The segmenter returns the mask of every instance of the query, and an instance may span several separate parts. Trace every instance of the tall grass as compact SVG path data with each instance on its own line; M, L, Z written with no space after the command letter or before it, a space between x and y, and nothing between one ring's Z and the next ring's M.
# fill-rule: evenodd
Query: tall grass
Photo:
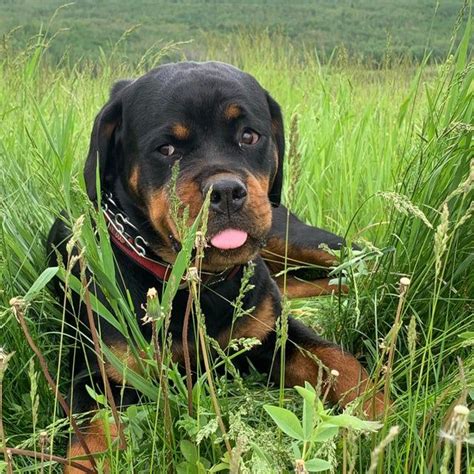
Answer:
M343 56L323 68L314 53L295 60L284 43L273 44L268 37L232 38L233 48L210 44L204 57L227 60L255 75L282 105L287 123L297 113L298 139L293 145L301 159L299 179L291 181L292 169L286 168L287 181L296 185L286 196L290 207L309 222L342 234L366 247L360 256L351 255L347 271L352 292L347 297L293 302L291 311L326 336L361 356L377 379L390 370L392 406L379 433L363 437L351 429L322 445L318 456L330 461L334 472L365 472L374 458L379 472L434 472L454 469L453 406L468 404L474 378L472 350L474 237L472 224L474 173L472 158L473 66L467 51L471 31L469 23L458 49L440 67L406 64L375 71L344 61ZM0 344L11 357L3 379L3 426L7 446L40 451L40 439L57 454L65 453L68 426L11 309L9 299L29 293L26 319L30 332L49 363L49 368L64 394L69 389L70 371L65 356L73 342L63 335L64 312L47 291L31 291L32 286L46 266L44 238L54 218L63 208L69 211L72 223L82 214L93 215L84 193L80 177L93 117L105 101L111 84L118 78L138 76L161 56L152 52L135 67L102 57L97 64L83 63L71 68L52 69L42 62L48 38L39 36L34 44L19 55L5 54L0 62L0 187L1 191L0 278ZM149 376L131 378L143 394L143 404L128 408L123 416L126 423L127 449L109 451L114 472L157 472L165 468L197 473L213 467L245 472L291 471L295 456L286 437L276 430L262 405L279 403L280 393L255 374L242 380L237 374L229 380L203 373L193 389L194 415L187 415L186 383L171 363L166 372L168 394L157 381L164 373L148 361ZM86 220L80 239L86 250L86 258L111 296L118 322L132 340L131 348L151 349L138 335L127 299L117 291L113 278L107 277L111 253L104 239L98 247ZM411 278L398 328L393 328L398 301L398 281L402 275ZM39 468L40 461L16 455L10 462L17 471L32 472ZM217 400L233 453L231 466L216 414ZM300 415L300 397L293 389L284 392L286 406ZM232 362L223 354L210 365L223 364L233 374ZM172 414L171 426L164 421L166 398ZM467 471L471 458L464 448L461 466ZM393 364L387 367L387 347L394 346ZM125 370L105 347L106 357ZM399 426L398 435L393 433L386 439L392 426ZM50 463L48 469L57 472L59 465Z

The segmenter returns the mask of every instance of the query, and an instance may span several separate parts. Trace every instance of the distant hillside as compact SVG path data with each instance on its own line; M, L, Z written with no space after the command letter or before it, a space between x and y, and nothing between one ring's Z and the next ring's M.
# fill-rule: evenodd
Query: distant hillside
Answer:
M315 48L324 59L337 47L344 45L348 54L381 59L388 50L395 55L407 54L418 59L422 58L427 45L434 59L444 58L448 51L451 36L463 5L463 0L442 0L439 6L432 0L312 0L293 2L274 0L261 0L233 2L203 1L160 1L78 0L59 11L50 27L51 32L68 28L51 46L50 55L57 61L66 51L73 60L81 57L96 58L101 47L108 54L125 31L137 25L141 25L126 40L126 54L131 59L138 59L151 46L158 42L195 40L183 49L192 56L204 50L209 37L228 41L232 33L249 31L283 35L298 47ZM67 1L39 0L0 0L0 31L2 35L19 26L12 36L11 45L23 46L26 40L37 34L41 27L46 28L56 9Z

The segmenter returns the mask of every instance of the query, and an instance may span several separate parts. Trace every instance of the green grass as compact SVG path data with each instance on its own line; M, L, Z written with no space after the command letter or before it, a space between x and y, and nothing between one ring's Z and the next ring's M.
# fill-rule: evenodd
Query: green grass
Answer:
M220 45L233 49L228 36L240 31L246 34L267 32L272 36L282 35L294 45L296 54L300 53L303 43L308 50L317 50L321 58L328 59L335 48L343 47L353 56L383 61L387 54L404 55L421 60L428 49L435 60L444 60L450 47L452 29L464 0L445 0L438 2L431 0L306 0L290 3L283 0L258 0L229 3L210 0L189 2L181 0L152 2L147 0L126 1L120 0L80 0L69 4L59 12L52 25L53 31L57 31L61 40L52 45L49 55L54 61L61 61L65 55L73 63L83 57L94 59L99 47L108 55L125 30L134 30L126 44L126 59L137 59L150 47L170 41L195 41L184 48L189 57L201 57L208 41L219 41ZM36 34L42 25L46 29L55 10L68 2L55 0L0 1L0 33L4 34L20 26L13 36L13 43L21 48L24 42Z
M281 37L277 44L267 36L232 36L233 48L226 50L211 41L200 57L227 60L253 74L283 106L288 130L294 116L298 131L291 133L292 165L286 168L286 203L308 222L345 235L365 245L365 265L349 265L350 296L292 302L292 312L326 336L359 355L375 377L382 376L398 303L398 282L401 276L411 277L395 348L390 387L394 404L378 434L363 435L349 428L319 447L313 454L330 462L335 472L366 472L373 452L394 425L400 429L380 460L378 472L452 472L455 445L440 436L440 431L451 433L452 407L472 402L468 394L474 383L472 348L474 266L472 132L474 68L468 53L471 25L467 26L459 49L440 67L404 63L374 71L340 57L325 67L308 51L302 62ZM46 431L55 454L65 455L68 426L10 307L10 299L28 294L27 323L63 393L67 392L70 380L66 354L72 341L63 336L63 311L47 290L36 291L31 287L46 266L44 238L54 218L63 209L69 209L72 219L91 214L80 179L93 118L106 99L110 85L118 78L140 76L161 54L155 50L135 67L115 56L70 67L52 68L45 59L43 39L20 55L4 54L0 64L0 190L0 345L12 355L3 379L2 419L8 446L39 451L39 432ZM194 416L188 416L185 383L176 370L170 367L168 397L172 414L171 438L166 434L162 386L152 377L134 378L143 395L143 403L125 411L127 449L109 451L114 472L158 472L171 463L187 472L201 472L199 466L226 465L225 445L218 427L205 371L194 388ZM242 472L290 472L296 457L288 437L277 428L262 406L278 404L284 394L284 405L301 417L301 397L294 391L268 387L260 376L223 380L212 374L221 413ZM98 248L87 219L80 238L92 269L105 274L98 281L107 291L117 319L125 332L131 331L132 347L148 347L133 332L133 318L126 299L117 292L114 279L106 276L111 252L105 242ZM24 456L13 456L15 472L36 472L40 463ZM462 466L466 472L472 462L463 440ZM200 438L198 454L191 447ZM57 463L46 468L59 473ZM229 359L224 357L229 371L233 371ZM150 374L157 369L148 363Z

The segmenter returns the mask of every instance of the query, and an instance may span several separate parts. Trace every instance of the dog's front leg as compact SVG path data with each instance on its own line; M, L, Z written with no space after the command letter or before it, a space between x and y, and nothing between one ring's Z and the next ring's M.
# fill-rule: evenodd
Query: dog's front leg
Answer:
M329 267L337 266L338 262L334 255L325 250L325 246L333 250L339 250L344 247L345 243L343 238L322 229L305 224L283 206L272 209L272 225L265 248L261 252L282 293L291 298L307 297L325 295L340 291L346 292L347 288L329 284L330 280L327 276ZM281 272L290 270L284 278Z
M307 382L321 388L321 396L331 403L344 407L360 396L367 394L362 407L369 418L378 418L384 411L384 397L382 393L375 390L369 379L367 372L352 354L348 353L338 346L321 338L313 331L298 321L290 317L288 321L288 337L285 348L285 366L282 372L280 365L280 351L277 347L277 338L275 332L269 333L263 343L256 352L256 357L252 358L252 362L262 373L271 371L272 379L279 384L281 374L284 373L284 383L286 387L303 386Z
M285 367L285 385L289 386L302 385L307 381L314 385L321 383L322 393L327 396L327 400L333 404L339 404L342 408L360 396L366 394L366 398L363 405L364 412L371 418L377 418L385 411L383 393L375 391L369 379L367 372L353 355L345 351L340 347L319 337L311 330L298 321L291 318L289 319L287 352Z

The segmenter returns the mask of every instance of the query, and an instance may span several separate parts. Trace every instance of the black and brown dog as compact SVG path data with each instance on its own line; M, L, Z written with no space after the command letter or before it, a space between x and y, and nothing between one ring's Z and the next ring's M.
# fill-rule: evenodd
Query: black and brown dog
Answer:
M207 192L211 189L206 249L201 268L218 276L211 291L202 290L200 300L208 334L225 347L230 338L255 337L262 342L234 362L244 373L250 363L258 370L269 374L278 383L280 375L279 356L275 357L276 345L275 324L281 313L281 292L271 274L282 270L285 251L289 260L327 267L334 265L334 257L320 248L322 243L336 250L344 244L342 239L326 231L305 225L291 214L287 231L287 211L280 203L282 187L285 138L280 107L252 76L232 66L218 62L165 64L135 80L123 80L113 86L109 100L95 119L84 176L89 198L97 203L96 186L97 180L115 212L126 217L133 242L140 238L140 253L110 225L112 243L118 268L135 307L137 318L141 318L148 288L164 286L159 270L174 262L180 243L170 211L169 185L174 164L178 163L176 192L183 206L189 207L189 223L193 222L200 210ZM368 388L367 373L353 356L335 345L322 339L298 321L290 317L284 372L286 386L304 385L305 380L316 385L320 371L316 358L329 370L337 370L339 375L329 389L329 401L345 405ZM74 410L79 412L93 409L94 404L84 386L95 372L100 387L99 369L95 357L85 354L75 363ZM183 364L182 331L188 292L185 288L179 290L174 300L169 330L173 339L173 356L176 363ZM305 282L289 275L285 289L290 297L313 296L330 293L336 287L329 287L328 277ZM234 310L232 302L239 293L243 268L250 261L254 262L253 289L244 296L244 309L254 308L250 314L241 318L232 326ZM58 219L49 234L49 248L54 262L58 251L67 260L66 244L71 231ZM127 348L123 335L105 321L100 321L102 337L107 345L126 352ZM105 438L97 427L84 435L92 453L105 450ZM88 327L86 311L76 299L74 313ZM110 367L108 373L112 386L122 384L121 376ZM83 455L83 448L73 440L69 457ZM382 396L378 394L371 405L376 414L383 409ZM193 324L189 328L188 341L195 341ZM148 326L142 326L146 336L151 337ZM104 296L96 289L96 295L106 304Z

